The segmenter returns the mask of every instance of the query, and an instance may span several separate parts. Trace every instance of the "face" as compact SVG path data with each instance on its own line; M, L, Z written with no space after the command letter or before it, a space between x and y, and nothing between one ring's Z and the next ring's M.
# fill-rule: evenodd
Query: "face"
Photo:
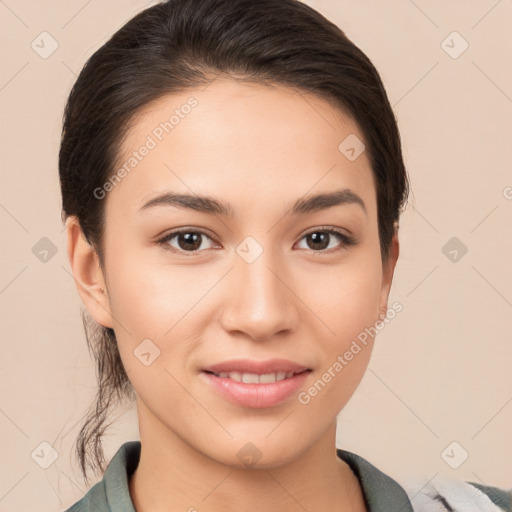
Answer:
M376 322L386 306L395 261L383 268L379 243L375 185L366 151L355 157L342 141L365 141L356 123L322 99L280 87L265 86L218 78L206 88L163 97L142 112L131 127L118 160L119 180L104 187L106 220L104 281L107 293L100 309L87 297L90 311L98 322L115 330L122 361L137 394L139 421L162 439L180 439L199 452L226 465L240 465L247 451L265 468L292 460L315 444L327 431L360 382L369 361L373 340L369 336L363 344L361 334ZM314 196L338 193L323 200Z

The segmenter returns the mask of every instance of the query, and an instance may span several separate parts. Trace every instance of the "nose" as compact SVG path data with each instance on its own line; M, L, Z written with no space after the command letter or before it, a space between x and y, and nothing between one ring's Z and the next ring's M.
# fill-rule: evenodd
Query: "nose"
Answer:
M227 295L221 315L221 321L224 329L228 332L243 332L253 340L262 341L275 337L279 333L296 330L299 316L298 305L299 301L293 290L293 283L290 283L290 271L285 271L282 263L278 264L272 255L270 250L265 250L253 261L247 260L235 254L234 267L228 275L224 285Z

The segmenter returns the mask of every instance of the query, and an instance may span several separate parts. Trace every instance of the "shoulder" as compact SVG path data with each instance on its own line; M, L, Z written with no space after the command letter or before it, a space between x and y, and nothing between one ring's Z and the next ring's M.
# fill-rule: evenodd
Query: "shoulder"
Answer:
M119 511L128 512L135 512L129 491L129 478L138 464L140 456L141 445L140 441L131 441L123 444L114 455L107 467L102 479L91 487L83 498L63 512L115 512Z
M63 512L90 512L107 511L107 499L104 480L101 480L91 487L84 497Z
M384 473L367 460L359 455L337 448L337 455L343 460L348 463L360 482L369 512L381 512L393 510L399 510L403 512L512 512L512 489L507 490L485 485L439 476L429 479L420 477L410 478L399 483Z
M434 479L428 480L417 479L404 483L404 487L411 501L415 512L512 512L512 489L506 490L491 486L463 481L447 477L435 477Z

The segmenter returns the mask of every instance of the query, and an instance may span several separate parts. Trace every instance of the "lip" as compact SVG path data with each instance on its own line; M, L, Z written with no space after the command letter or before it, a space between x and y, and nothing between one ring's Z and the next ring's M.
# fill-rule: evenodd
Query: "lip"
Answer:
M212 373L231 372L236 371L244 373L252 373L260 375L266 373L287 372L297 372L311 369L306 366L294 362L289 360L279 359L273 359L262 361L243 359L237 359L219 363L203 368L203 371L214 372Z
M273 359L265 361L245 360L237 360L227 361L209 366L203 369L199 376L216 392L225 399L239 406L251 408L265 408L278 406L297 392L301 387L311 372L310 368L288 360L278 359ZM229 378L214 375L222 372L231 372L252 373L260 375L268 373L287 372L285 373L296 372L292 377L270 383L250 383L238 382Z

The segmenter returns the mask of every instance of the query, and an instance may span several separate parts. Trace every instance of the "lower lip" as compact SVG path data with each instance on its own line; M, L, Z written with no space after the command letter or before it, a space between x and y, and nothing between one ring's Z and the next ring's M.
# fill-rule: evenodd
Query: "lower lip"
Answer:
M272 383L266 383L262 384L238 382L229 378L221 378L211 373L201 372L201 374L214 389L225 398L233 403L244 407L257 408L263 408L276 406L287 399L299 390L311 371L306 371L283 380Z

